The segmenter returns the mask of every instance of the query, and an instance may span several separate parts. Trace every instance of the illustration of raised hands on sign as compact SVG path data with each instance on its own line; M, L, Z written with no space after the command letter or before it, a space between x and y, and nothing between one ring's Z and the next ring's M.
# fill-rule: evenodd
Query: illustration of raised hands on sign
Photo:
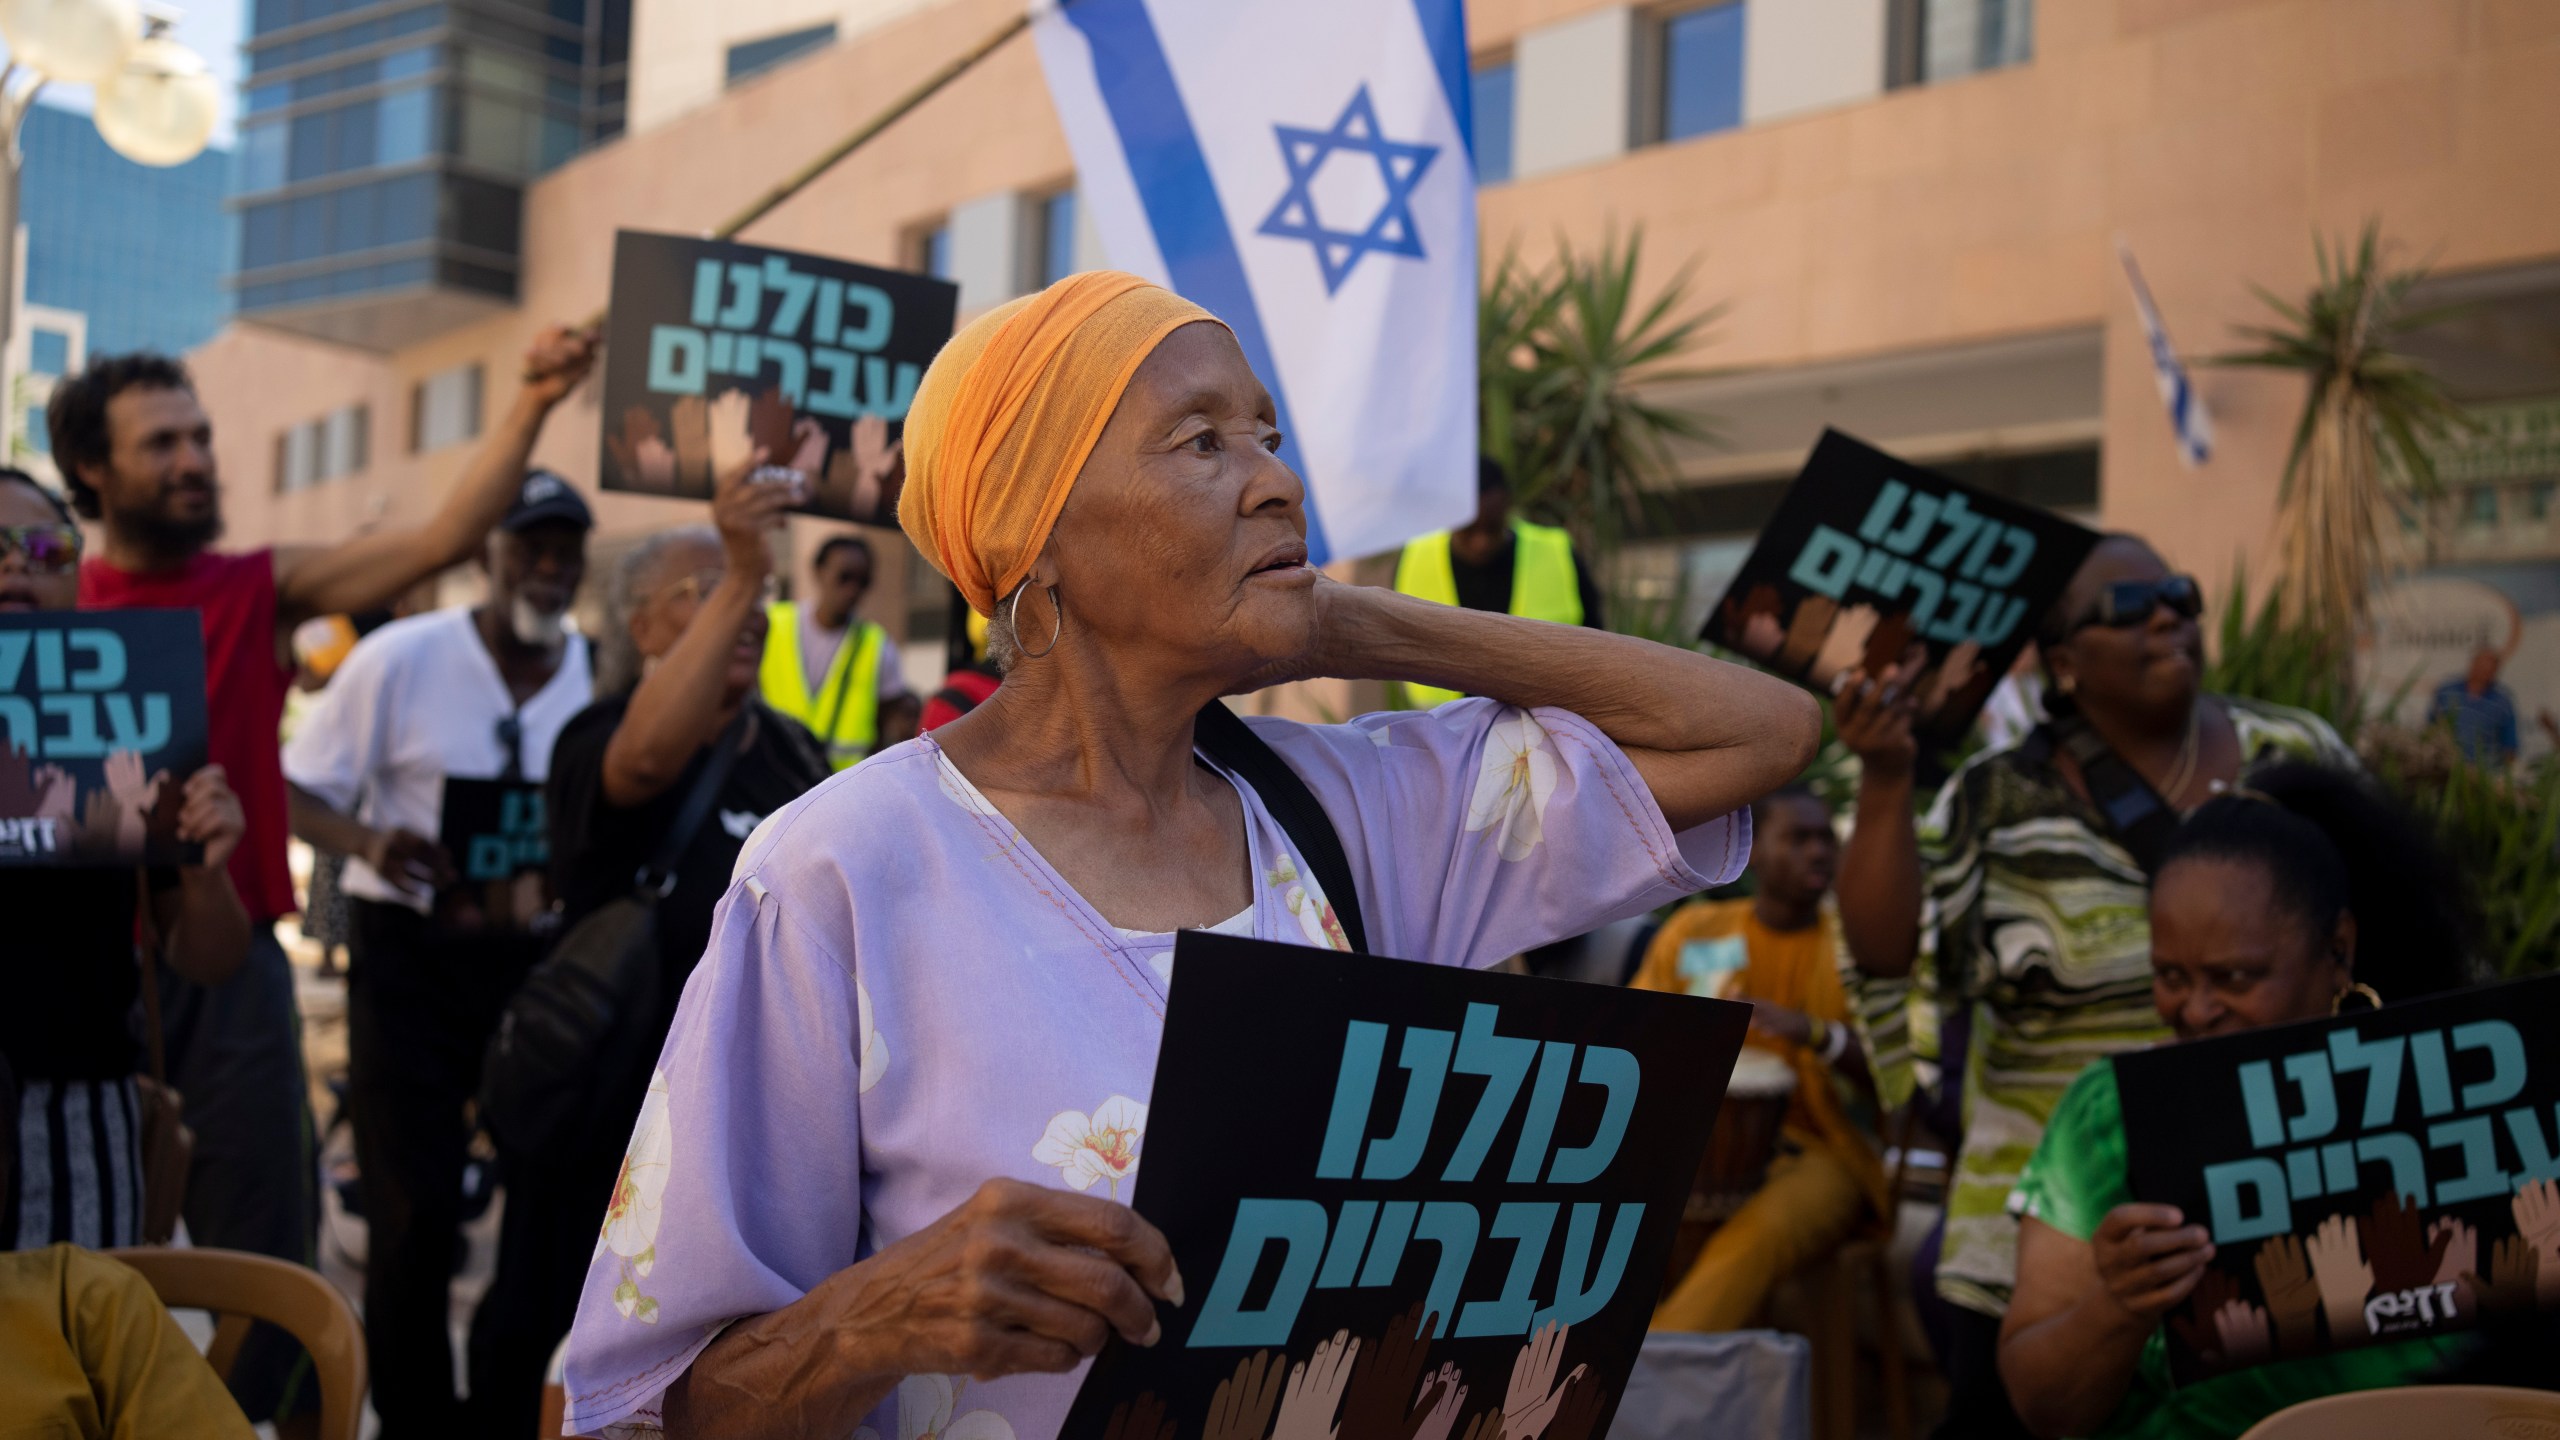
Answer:
M2504 1237L2492 1249L2488 1271L2464 1275L2463 1284L2477 1295L2481 1311L2492 1318L2509 1319L2520 1318L2533 1312L2539 1302L2537 1277L2541 1259L2529 1240L2520 1234Z
M2273 1357L2273 1341L2268 1313L2244 1299L2236 1297L2225 1302L2213 1315L2215 1331L2227 1364L2235 1367L2259 1364Z
M1234 1375L1216 1386L1201 1440L1263 1440L1288 1373L1285 1357L1268 1350L1260 1350L1238 1363Z
M2430 1241L2442 1238L2445 1246L2434 1280L2437 1286L2452 1285L2456 1314L2466 1321L2477 1318L2480 1298L2471 1278L2478 1268L2478 1231L2458 1218L2448 1216L2437 1220L2428 1227Z
M1272 1440L1338 1440L1336 1416L1361 1344L1345 1330L1318 1344L1310 1358L1291 1367L1282 1395Z
M2517 1191L2510 1203L2519 1235L2536 1253L2539 1268L2538 1291L2539 1303L2545 1307L2560 1307L2560 1184L2546 1178L2528 1183Z
M1426 1314L1423 1302L1418 1301L1390 1323L1387 1333L1375 1342L1362 1346L1346 1389L1340 1429L1342 1440L1414 1440L1441 1399L1426 1389L1417 1395L1416 1386L1424 1371L1431 1333L1439 1327L1437 1314Z
M1540 1440L1556 1417L1564 1396L1565 1385L1587 1374L1587 1366L1578 1366L1558 1384L1557 1376L1570 1327L1554 1322L1536 1332L1515 1359L1503 1405L1502 1440Z
M2320 1222L2307 1248L2333 1347L2359 1343L2370 1333L2363 1305L2374 1289L2374 1272L2364 1259L2356 1224L2350 1216L2333 1215Z
M2391 1293L2414 1290L2433 1285L2451 1236L2440 1233L2431 1241L2419 1210L2394 1193L2377 1199L2369 1216L2359 1222L2376 1292Z
M1166 1413L1164 1404L1151 1392L1142 1392L1132 1399L1116 1406L1106 1424L1104 1440L1175 1440L1175 1425Z
M2284 1233L2263 1243L2254 1259L2254 1268L2267 1304L2278 1351L2287 1358L2309 1354L2317 1348L2321 1295L2313 1278L2303 1242L2296 1236Z
M2187 1302L2168 1316L2168 1325L2181 1341L2212 1369L2247 1362L2230 1358L2216 1316L2226 1305L2243 1301L2239 1282L2223 1271L2209 1268L2202 1270Z

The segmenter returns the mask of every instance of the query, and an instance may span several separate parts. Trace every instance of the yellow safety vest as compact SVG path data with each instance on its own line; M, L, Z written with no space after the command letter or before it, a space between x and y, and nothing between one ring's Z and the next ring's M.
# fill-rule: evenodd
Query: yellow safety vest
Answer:
M1532 524L1515 518L1509 522L1514 539L1514 570L1509 613L1515 616L1578 626L1585 619L1569 533L1563 529ZM1404 548L1397 567L1395 589L1402 594L1456 606L1458 597L1447 530L1418 537ZM1414 708L1427 708L1459 697L1459 692L1407 683L1405 703Z
M804 672L796 605L785 601L767 607L768 634L759 669L759 688L766 705L804 723L825 747L832 769L850 768L868 755L877 740L878 678L883 632L876 623L856 621L839 645L823 684L812 694Z

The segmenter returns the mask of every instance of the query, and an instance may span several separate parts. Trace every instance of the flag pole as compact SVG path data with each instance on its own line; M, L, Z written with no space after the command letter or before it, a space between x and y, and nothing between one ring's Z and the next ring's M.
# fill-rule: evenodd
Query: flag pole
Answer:
M824 152L808 162L708 233L715 240L731 239L781 205L1026 29L1032 17L1027 5L965 51L935 70ZM600 308L581 328L593 332L601 328L607 313Z

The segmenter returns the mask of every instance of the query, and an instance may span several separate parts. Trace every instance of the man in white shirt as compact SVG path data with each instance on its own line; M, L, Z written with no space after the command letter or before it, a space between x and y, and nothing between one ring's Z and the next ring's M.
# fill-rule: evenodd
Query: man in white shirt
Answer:
M375 1402L387 1440L409 1433L461 1433L448 1331L448 1287L460 1221L470 1102L500 1010L550 940L516 902L545 869L541 789L557 734L592 699L588 643L564 624L584 572L591 511L566 480L534 470L487 545L488 598L476 608L433 611L386 625L357 644L283 754L294 834L351 856L342 883L350 901L349 1094L369 1237L364 1302Z

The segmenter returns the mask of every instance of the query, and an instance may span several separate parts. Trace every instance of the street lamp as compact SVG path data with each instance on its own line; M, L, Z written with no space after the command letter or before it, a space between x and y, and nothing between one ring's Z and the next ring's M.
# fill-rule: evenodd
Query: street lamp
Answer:
M147 16L134 0L0 0L0 33L10 48L9 62L0 69L0 412L14 441L16 402L8 371L8 354L17 319L16 239L22 159L20 135L26 113L44 86L53 80L95 87L94 123L110 147L140 164L163 167L184 163L203 151L215 122L219 91L203 59L165 35L175 16L158 6Z

